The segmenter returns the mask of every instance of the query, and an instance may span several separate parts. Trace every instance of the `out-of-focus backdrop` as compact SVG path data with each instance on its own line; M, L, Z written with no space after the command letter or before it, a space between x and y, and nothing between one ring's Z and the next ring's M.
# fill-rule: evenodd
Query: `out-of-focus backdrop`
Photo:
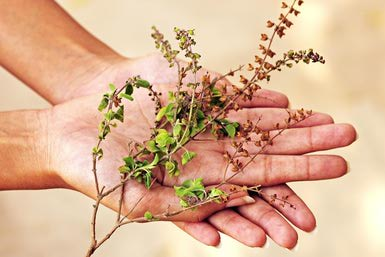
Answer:
M96 256L174 257L217 256L225 257L250 256L285 256L376 257L385 256L385 66L385 0L334 0L330 1L308 0L303 6L301 15L294 21L295 25L284 41L276 41L274 50L296 49L312 47L320 51L328 61L326 65L297 66L294 70L275 75L269 88L281 91L289 95L293 107L303 107L328 113L334 117L336 122L348 122L354 124L360 136L358 142L347 148L333 151L344 156L350 162L351 173L339 180L291 184L313 210L318 219L318 232L314 234L300 233L298 252L290 252L271 243L270 249L253 249L245 247L231 239L223 237L222 247L218 249L201 245L172 225L167 223L130 225L124 228L105 245ZM265 30L265 21L280 14L279 1L232 0L223 1L205 0L184 1L170 0L149 1L121 0L108 1L98 0L61 0L62 6L91 32L118 51L128 56L140 56L154 51L153 43L149 35L151 25L156 25L170 37L173 26L196 29L199 52L203 55L203 66L222 72L251 60L255 52L259 33ZM59 257L82 256L89 242L89 221L92 201L77 193L61 190L41 191L0 192L0 256ZM0 73L0 111L27 108L46 108L50 105L1 68ZM100 216L101 228L108 229L113 219L112 213L106 210Z

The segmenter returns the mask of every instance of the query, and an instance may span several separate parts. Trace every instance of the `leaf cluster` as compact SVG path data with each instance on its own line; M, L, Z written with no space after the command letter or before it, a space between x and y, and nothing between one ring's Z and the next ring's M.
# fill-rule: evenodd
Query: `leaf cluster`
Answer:
M207 190L204 185L201 177L196 179L190 179L183 182L181 186L174 186L175 191L176 195L180 198L180 205L185 208L193 206L203 202L212 200L218 203L222 202L223 200L227 199L227 194L223 191L218 188L214 188Z

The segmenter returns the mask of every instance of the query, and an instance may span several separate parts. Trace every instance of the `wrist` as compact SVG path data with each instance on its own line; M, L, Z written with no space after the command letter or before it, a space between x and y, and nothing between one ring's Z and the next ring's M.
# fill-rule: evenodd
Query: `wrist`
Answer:
M17 111L11 112L0 113L0 190L27 189L43 189L50 188L65 187L65 184L50 165L49 144L47 127L48 121L46 111Z
M129 61L129 59L118 54L112 51L104 52L96 52L91 49L78 49L78 56L72 60L72 64L70 66L75 68L69 68L63 71L60 75L62 81L58 82L57 86L53 85L49 97L44 97L51 102L57 104L62 103L77 97L91 94L98 90L102 90L101 86L107 86L106 81L106 75L112 76L114 68L122 63Z

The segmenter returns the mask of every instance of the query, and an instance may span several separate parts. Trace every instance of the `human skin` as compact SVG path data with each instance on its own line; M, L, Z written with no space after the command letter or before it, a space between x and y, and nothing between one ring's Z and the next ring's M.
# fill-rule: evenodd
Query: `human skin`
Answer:
M318 114L294 128L287 130L266 153L262 155L241 174L230 181L237 185L277 185L272 187L265 187L264 191L269 194L289 195L288 200L296 206L296 210L281 207L259 199L254 203L239 208L238 213L229 209L219 212L226 205L212 204L191 212L171 218L171 220L191 223L176 223L189 229L203 229L200 233L206 236L203 240L213 240L215 229L225 232L249 246L260 246L264 244L266 233L280 244L285 246L292 243L296 236L294 229L274 210L274 206L295 225L300 228L309 231L314 228L314 217L306 206L283 182L336 178L345 174L347 169L345 160L339 156L325 155L295 155L348 145L355 139L354 131L351 126L344 124L326 124L324 115ZM0 117L0 172L0 189L36 189L60 187L76 190L91 197L96 198L93 176L90 170L91 159L90 150L97 140L97 126L101 116L95 107L100 99L98 94L75 99L46 110L40 110L2 113ZM225 164L222 156L225 150L230 147L228 142L204 143L199 141L190 145L191 150L198 152L198 156L183 169L180 177L173 179L159 174L155 174L162 183L156 184L153 189L147 191L142 184L130 180L125 188L124 210L129 211L141 196L146 195L129 218L139 217L148 210L155 214L165 212L169 205L171 210L176 210L179 206L172 187L190 178L202 177L207 186L221 183ZM108 188L119 183L118 167L123 164L121 160L127 153L127 144L129 140L142 141L149 137L150 121L155 118L151 108L142 108L151 102L142 92L135 93L136 101L126 105L125 123L116 128L102 146L106 154L98 166L100 184ZM252 115L263 115L268 121L273 121L285 113L285 109L275 108L253 108L237 112L239 121L248 118ZM117 211L119 192L108 197L104 204ZM270 122L261 123L261 128L274 131ZM260 218L264 213L269 213L269 218ZM208 223L201 220L209 216ZM211 230L213 235L207 235ZM304 143L298 144L301 139Z
M91 161L89 151L96 142L97 124L101 118L95 107L110 82L120 85L130 76L139 75L148 80L161 92L172 90L177 78L175 73L159 55L128 59L118 54L86 31L69 16L53 1L44 0L30 1L0 1L0 61L3 66L55 106L46 110L2 113L0 127L0 189L28 189L61 187L76 190L91 197L96 198L90 167ZM211 205L194 212L177 217L176 224L195 238L208 245L217 245L219 241L219 230L250 246L262 246L266 239L266 234L283 247L293 248L297 241L297 235L292 226L281 217L280 212L294 225L303 230L310 231L316 226L313 214L285 183L291 181L336 178L346 173L346 163L341 157L324 155L302 156L297 155L349 145L355 138L355 131L350 125L334 124L329 115L316 114L278 139L281 143L271 149L263 158L274 164L269 172L257 165L231 183L242 185L251 183L268 185L263 191L289 196L290 201L297 206L296 210L281 207L253 196L256 201L246 206L218 211L227 206ZM119 175L116 171L126 151L127 138L131 138L141 142L148 138L149 127L154 118L150 99L139 91L135 96L135 102L127 106L125 121L126 125L116 129L106 145L106 155L100 165L101 184L108 186L117 183ZM217 172L209 176L199 165L200 161L213 165L223 162L220 153L227 144L197 143L193 146L198 156L186 169L178 180L172 181L167 179L153 191L146 192L150 200L138 208L137 216L148 209L157 214L167 204L177 202L171 188L190 176L203 177L207 185L219 183L223 172L219 167L209 167ZM273 91L261 90L253 102L239 103L245 107L236 118L243 120L263 114L266 129L275 129L268 125L282 122L288 102L286 96ZM134 183L125 194L125 209L129 210L133 200L145 192L142 185ZM111 197L104 204L116 210L116 199ZM153 209L152 201L160 203L157 209ZM201 160L206 156L212 156L211 160ZM158 190L162 191L162 198L158 197ZM198 154L205 151L212 151L207 154ZM269 174L269 180L262 174ZM291 171L286 167L296 167ZM211 71L212 76L219 75Z

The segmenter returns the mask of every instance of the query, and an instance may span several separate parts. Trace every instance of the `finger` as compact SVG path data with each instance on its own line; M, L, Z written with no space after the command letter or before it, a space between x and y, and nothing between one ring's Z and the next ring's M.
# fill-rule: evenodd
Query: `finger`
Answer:
M328 150L349 145L356 140L356 132L353 126L349 124L329 124L312 127L288 129L283 132L282 135L278 135L280 131L275 131L270 135L273 137L278 134L273 145L267 147L265 153L294 154L303 154L317 151Z
M275 186L263 187L261 197L272 206L281 213L294 225L303 231L310 232L314 230L316 226L316 220L312 212L299 196L287 185L284 184ZM288 202L286 204L279 200L272 201L272 197L271 196L276 194L279 199L284 199ZM292 204L294 208L290 207L290 204Z
M254 135L251 136L251 141L244 145L244 148L252 154L261 152L267 154L295 155L333 149L349 145L356 140L356 130L349 124L328 124L313 127L295 128L285 129L284 131L276 130L270 132L270 138L272 142L272 145L268 145L261 149L261 147L257 147L253 144L260 138ZM220 148L231 153L235 150L231 144L231 140L223 140L221 141L213 142L209 145L205 146L206 149L216 150ZM199 141L197 141L195 147L198 147Z
M288 114L287 109L275 108L252 108L248 109L243 109L236 112L234 111L230 111L227 118L233 122L237 122L241 124L245 124L246 122L251 121L255 125L257 125L260 130L265 131L269 131L286 128L285 119L288 119ZM290 128L300 128L317 126L330 124L335 123L333 119L330 115L322 113L314 113L304 120L290 126ZM213 137L211 133L207 132L198 136L192 143L200 144L209 142L207 141L213 142ZM232 142L228 138L223 140L215 141L211 146L217 147L224 142ZM253 139L256 139L255 135ZM291 112L293 110L289 110Z
M255 197L256 203L245 206L241 206L237 208L240 214L251 222L262 228L267 235L280 246L290 249L294 248L297 243L298 237L297 233L287 221L271 206L263 200L256 196Z
M289 101L287 96L279 92L274 91L265 89L261 89L256 92L251 100L244 100L240 98L238 98L236 102L238 103L240 107L247 108L264 107L268 107L287 108L289 104Z
M341 177L347 173L348 165L343 157L332 155L313 155L291 156L269 155L259 155L251 162L238 174L230 171L226 174L228 182L239 184L243 183L250 186L258 184L263 185L275 185L295 181L308 181L329 179ZM247 159L245 159L244 164L247 164Z
M243 124L249 120L255 124L262 130L273 130L277 129L277 123L279 129L286 127L285 120L289 118L288 112L294 113L294 110L291 110L279 108L251 108L247 109L243 109L236 112L234 111L229 112L228 119L233 122L237 122ZM299 122L291 127L305 127L314 126L334 123L333 119L330 115L322 113L314 113L302 121Z
M167 185L181 184L184 180L194 177L202 177L206 184L214 185L226 181L234 184L251 186L258 185L275 185L293 181L303 181L329 179L340 177L347 173L348 166L346 162L342 157L333 155L304 155L300 156L296 155L289 156L285 155L266 155L262 154L256 157L253 162L247 163L251 158L238 158L244 165L243 170L237 173L233 172L231 165L227 165L220 154L208 154L201 157L200 162L206 163L193 172L183 172L179 177L173 178L166 178L164 182Z
M185 232L200 242L206 245L211 246L215 246L219 245L220 241L220 235L215 227L210 224L206 222L175 222L173 223Z
M244 218L231 209L227 209L216 213L210 216L208 220L212 225L220 231L228 235L238 241L248 246L253 247L262 247L266 242L266 235L264 231L258 226L249 220Z

